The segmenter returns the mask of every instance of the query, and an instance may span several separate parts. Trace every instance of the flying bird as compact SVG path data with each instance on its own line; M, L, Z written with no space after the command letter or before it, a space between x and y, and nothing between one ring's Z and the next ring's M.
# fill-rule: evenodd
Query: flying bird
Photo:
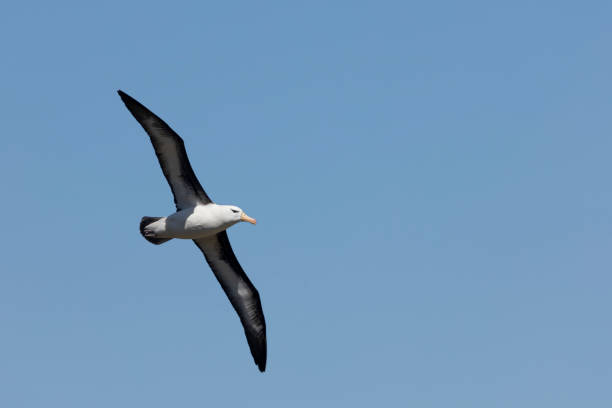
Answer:
M239 207L231 205L220 205L213 202L206 193L195 175L188 159L183 140L161 119L132 97L119 90L118 93L127 108L148 134L153 146L164 175L172 191L177 211L166 217L142 217L140 224L140 232L147 241L159 245L174 238L191 239L202 252L206 260L238 315L243 326L250 349L255 362L261 372L265 371L267 353L265 320L258 292L245 273L234 254L225 229L241 221L256 224L256 220L250 217Z

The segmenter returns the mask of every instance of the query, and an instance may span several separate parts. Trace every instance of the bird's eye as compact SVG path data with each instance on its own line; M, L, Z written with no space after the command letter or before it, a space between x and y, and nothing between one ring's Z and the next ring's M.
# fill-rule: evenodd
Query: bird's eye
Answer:
M238 213L240 211L233 209L230 210L234 213Z

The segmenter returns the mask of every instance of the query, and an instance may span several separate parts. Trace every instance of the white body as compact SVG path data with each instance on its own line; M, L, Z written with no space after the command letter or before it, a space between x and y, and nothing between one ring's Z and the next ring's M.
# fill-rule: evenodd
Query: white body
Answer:
M210 203L205 205L199 205L178 211L176 213L160 219L146 226L146 230L153 232L157 238L170 238L193 239L202 238L214 235L226 229L240 221L239 215L236 216L225 206Z

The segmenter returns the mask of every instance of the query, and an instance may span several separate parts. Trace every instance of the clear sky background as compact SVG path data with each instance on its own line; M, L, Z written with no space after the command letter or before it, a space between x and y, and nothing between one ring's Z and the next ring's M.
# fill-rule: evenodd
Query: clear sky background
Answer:
M0 238L0 406L7 407L374 407L612 407L612 276L612 99L612 2L520 1L348 2L35 2L4 3L0 17L1 206L3 232ZM240 323L200 253L191 242L176 240L158 247L147 243L137 232L140 216L165 216L174 210L172 198L146 135L116 96L117 88L126 91L164 118L185 140L194 170L215 202L240 205L259 225L240 224L228 231L238 258L261 294L268 327L268 371L261 375L252 361Z

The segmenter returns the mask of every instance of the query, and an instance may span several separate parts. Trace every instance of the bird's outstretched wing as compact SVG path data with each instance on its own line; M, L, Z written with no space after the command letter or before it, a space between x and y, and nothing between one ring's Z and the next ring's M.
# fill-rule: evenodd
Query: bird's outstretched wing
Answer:
M178 210L212 202L206 193L195 175L188 159L183 140L161 119L132 97L119 90L118 93L128 109L149 135L163 172L169 184L174 196L174 201Z
M260 371L265 371L267 351L266 340L266 325L258 292L249 279L240 265L232 249L226 232L223 231L211 237L195 239L194 243L199 247L241 320L253 358Z

